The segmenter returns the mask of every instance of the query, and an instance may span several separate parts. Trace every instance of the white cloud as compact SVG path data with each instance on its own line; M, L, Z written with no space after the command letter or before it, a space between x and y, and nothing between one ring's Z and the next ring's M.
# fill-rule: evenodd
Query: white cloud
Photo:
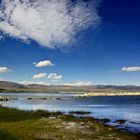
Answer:
M48 73L50 74L43 73L39 73L35 75L34 74L32 78L35 79L45 78L48 79L58 81L56 80L62 79L63 76L56 73Z
M2 0L0 10L0 31L9 36L12 37L26 41L31 40L33 40L46 47L52 48L68 45L74 42L74 39L78 32L79 32L86 29L91 26L95 27L100 20L100 17L98 16L97 7L100 0L93 0L89 1L79 0L73 2L70 0L16 0Z
M12 71L6 67L0 67L0 73L4 73Z
M54 66L54 64L49 60L43 60L45 61L41 61L36 63L37 62L33 63L36 67L41 67L50 66Z
M36 82L30 81L21 81L18 83L26 85L30 84L34 84Z
M40 73L35 75L31 78L35 79L44 78L48 75L45 73Z
M56 80L54 81L61 79L62 79L62 75L58 75L57 73L51 73L46 77L49 79Z
M92 82L90 82L78 81L79 82L70 83L66 83L63 85L72 86L87 86L92 84Z
M21 81L18 83L26 85L33 84L46 85L47 85L47 83L43 81L36 82L32 81Z
M137 67L124 67L123 66L122 71L127 72L135 72L140 71L140 67L136 66Z

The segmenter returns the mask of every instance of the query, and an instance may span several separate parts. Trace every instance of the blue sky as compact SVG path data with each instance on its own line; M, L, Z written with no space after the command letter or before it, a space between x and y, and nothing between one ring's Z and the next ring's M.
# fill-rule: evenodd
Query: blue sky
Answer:
M90 0L86 1L77 1L66 3L62 0L57 6L53 3L46 3L46 8L53 8L53 11L48 11L40 12L39 14L48 16L47 17L41 16L45 19L38 18L35 7L26 7L27 3L16 7L10 20L9 14L6 10L4 11L0 9L0 32L1 30L0 39L0 79L5 80L19 82L26 84L28 83L51 84L87 85L92 84L106 84L127 85L129 84L140 85L140 30L140 0L129 0L125 1L119 0L114 1L110 0L101 0L103 1L96 0L92 3ZM8 6L10 0L3 0L0 7L12 8ZM29 16L25 17L24 8L26 8ZM67 9L71 9L71 17L67 14ZM59 17L59 12L65 8L65 11L60 12L62 13ZM42 21L45 21L45 25L41 25ZM43 8L39 2L40 6L39 9ZM16 12L21 12L19 16ZM56 8L60 6L60 10ZM76 10L78 6L80 10ZM87 4L92 5L87 7ZM94 3L98 1L98 4ZM71 18L73 22L70 22ZM69 30L65 32L66 29Z

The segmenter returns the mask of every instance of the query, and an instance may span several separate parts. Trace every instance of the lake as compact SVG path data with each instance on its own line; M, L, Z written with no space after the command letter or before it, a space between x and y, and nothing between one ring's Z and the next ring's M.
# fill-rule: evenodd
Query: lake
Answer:
M17 108L23 110L35 110L42 109L40 110L59 111L67 112L72 111L89 111L91 112L90 116L101 119L106 118L108 118L112 120L107 124L115 126L119 128L124 128L130 131L136 132L140 132L140 96L112 96L88 97L80 98L76 97L74 98L72 97L76 94L72 93L0 93L0 96L6 97L17 98L17 100L12 100L4 101L0 102L3 106L8 107L12 107ZM121 119L126 120L126 122L125 123L120 125L114 121ZM47 98L47 100L46 100L42 98ZM29 98L31 99L26 99Z

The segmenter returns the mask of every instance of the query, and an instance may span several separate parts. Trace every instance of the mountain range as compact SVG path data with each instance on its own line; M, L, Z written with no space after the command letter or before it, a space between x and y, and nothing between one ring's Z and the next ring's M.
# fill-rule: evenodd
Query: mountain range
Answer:
M128 85L123 86L109 85L97 85L81 86L74 86L58 85L45 85L33 84L25 85L17 83L6 81L0 81L0 92L85 92L102 91L119 91L117 90L122 91L122 90L125 91L140 91L140 86Z

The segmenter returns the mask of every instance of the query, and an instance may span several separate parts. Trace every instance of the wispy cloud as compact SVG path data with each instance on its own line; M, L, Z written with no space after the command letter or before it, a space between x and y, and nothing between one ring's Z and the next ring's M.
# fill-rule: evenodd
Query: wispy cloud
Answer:
M4 73L12 71L8 68L6 67L5 67L0 67L0 73Z
M70 83L66 83L63 85L72 86L87 86L92 84L92 82L89 82L79 81L77 82Z
M36 66L34 67L41 67L50 66L54 66L54 64L49 60L45 60L41 61L32 63Z
M74 42L75 35L80 31L84 30L91 26L96 26L98 22L99 24L100 19L99 15L98 17L97 7L100 0L93 0L89 1L79 0L73 2L70 0L16 0L3 0L1 1L0 10L0 31L9 36L12 37L26 41L33 40L46 47L52 48L59 47L62 45L65 46Z
M140 67L138 66L134 67L124 67L123 66L122 71L127 72L135 72L140 71Z

